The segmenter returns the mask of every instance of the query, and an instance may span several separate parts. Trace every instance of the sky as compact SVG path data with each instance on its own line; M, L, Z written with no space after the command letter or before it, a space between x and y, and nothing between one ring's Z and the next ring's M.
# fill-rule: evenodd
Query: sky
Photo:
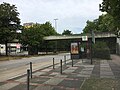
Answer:
M21 19L21 23L23 26L23 23L27 23L31 22L36 23L36 22L41 24L46 22L47 21L51 22L52 26L55 27L55 20L53 19L59 19L56 22L57 26L56 29L57 29L56 31L61 34L65 29L69 30L74 34L80 34L85 26L86 26L86 21L88 20L92 20L96 19L102 14L99 10L99 4L103 1L101 0L0 0L0 4L4 2L5 2L16 5L17 9L20 14L19 17Z

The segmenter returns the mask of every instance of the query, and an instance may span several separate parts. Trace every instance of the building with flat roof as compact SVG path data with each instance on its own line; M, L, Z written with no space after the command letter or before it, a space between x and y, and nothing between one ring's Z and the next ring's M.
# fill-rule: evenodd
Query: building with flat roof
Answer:
M28 23L24 23L23 25L25 28L29 28L33 26L35 24L32 22Z

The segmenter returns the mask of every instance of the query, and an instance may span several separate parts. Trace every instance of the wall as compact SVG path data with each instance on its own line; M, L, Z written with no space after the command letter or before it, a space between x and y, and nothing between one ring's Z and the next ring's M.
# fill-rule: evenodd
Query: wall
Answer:
M120 38L117 38L116 52L119 56L120 54Z

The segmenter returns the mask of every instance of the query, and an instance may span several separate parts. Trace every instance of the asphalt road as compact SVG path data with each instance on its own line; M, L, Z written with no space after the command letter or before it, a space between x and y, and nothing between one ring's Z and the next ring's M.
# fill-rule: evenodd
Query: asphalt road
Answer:
M50 55L44 56L34 57L26 58L15 60L4 61L0 62L0 72L7 70L16 68L27 65L28 64L31 62L34 64L37 63L47 62L51 60L51 62L54 57L56 61L57 60L63 59L62 60L64 59L64 55L67 55L67 59L71 58L70 57L69 53L61 53L63 54L54 55Z

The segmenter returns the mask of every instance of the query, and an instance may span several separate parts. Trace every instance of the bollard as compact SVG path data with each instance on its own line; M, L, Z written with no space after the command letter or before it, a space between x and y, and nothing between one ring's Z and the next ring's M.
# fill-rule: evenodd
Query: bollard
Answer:
M55 69L54 64L54 57L53 60L53 69Z
M30 75L32 79L32 62L30 62Z
M73 58L72 60L72 68L73 66Z
M60 64L61 66L60 70L60 74L62 74L62 60L60 60Z
M66 54L64 57L64 63L66 66Z
M30 70L28 68L27 73L27 90L29 90L29 86L30 80L29 75L30 77Z

